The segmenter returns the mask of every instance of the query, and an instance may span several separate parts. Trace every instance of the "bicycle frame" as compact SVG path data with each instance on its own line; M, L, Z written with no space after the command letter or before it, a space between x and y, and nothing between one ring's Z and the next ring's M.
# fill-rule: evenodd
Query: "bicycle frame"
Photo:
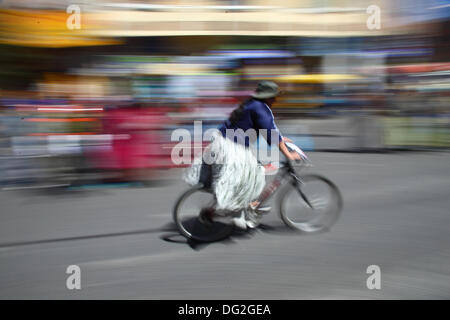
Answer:
M304 194L301 190L300 186L303 182L301 180L298 176L296 171L294 167L290 161L286 162L281 162L282 166L280 167L279 171L273 180L265 186L261 194L258 198L259 203L258 207L271 198L273 194L277 191L282 184L286 176L292 177L291 182L306 203L312 208L312 206Z

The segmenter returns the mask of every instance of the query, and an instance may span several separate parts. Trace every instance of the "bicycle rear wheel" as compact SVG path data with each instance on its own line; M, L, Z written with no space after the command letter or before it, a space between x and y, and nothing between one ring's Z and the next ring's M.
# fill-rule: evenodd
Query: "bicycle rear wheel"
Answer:
M194 186L182 194L176 202L173 212L174 221L180 233L187 238L204 242L212 242L222 240L228 237L232 232L234 228L231 215L222 214L220 216L216 210L216 202L214 194L210 191L204 189L200 186ZM211 221L207 217L212 217ZM202 217L206 211L206 215Z
M327 230L336 223L341 214L343 201L339 190L335 184L323 176L313 174L301 176L300 179L303 183L298 183L296 187L292 184L286 185L282 191L279 206L281 218L286 225L293 229L301 231L305 233L315 233Z

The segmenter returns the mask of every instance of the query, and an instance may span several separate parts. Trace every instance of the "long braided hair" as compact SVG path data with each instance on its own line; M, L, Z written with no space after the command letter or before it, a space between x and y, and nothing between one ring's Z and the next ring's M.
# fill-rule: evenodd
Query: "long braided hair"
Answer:
M250 97L240 104L238 108L234 109L230 115L229 120L231 124L235 125L241 118L243 114L244 110L244 108L250 101L256 99L252 97ZM256 100L258 100L257 98Z

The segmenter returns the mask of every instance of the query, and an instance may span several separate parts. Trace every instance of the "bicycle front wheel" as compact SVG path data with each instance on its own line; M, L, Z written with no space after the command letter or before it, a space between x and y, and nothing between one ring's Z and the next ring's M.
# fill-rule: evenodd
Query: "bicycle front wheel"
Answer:
M300 176L301 183L297 183L297 185L289 184L281 191L281 196L279 204L280 216L284 223L291 228L306 233L315 233L327 230L336 223L340 216L343 204L342 197L339 190L335 184L328 179L322 176L314 174Z
M174 221L180 233L187 238L204 242L212 242L222 240L226 238L232 233L234 226L231 221L232 217L226 215L220 216L216 211L216 202L214 194L210 191L204 189L200 186L194 186L182 194L176 202L173 212Z

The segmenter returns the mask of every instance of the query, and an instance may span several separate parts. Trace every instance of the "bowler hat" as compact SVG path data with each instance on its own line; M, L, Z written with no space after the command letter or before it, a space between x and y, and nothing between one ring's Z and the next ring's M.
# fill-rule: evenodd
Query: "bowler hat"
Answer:
M266 99L275 97L280 94L279 88L277 84L271 81L261 81L260 84L259 82L255 91L252 95L252 97L259 99Z

